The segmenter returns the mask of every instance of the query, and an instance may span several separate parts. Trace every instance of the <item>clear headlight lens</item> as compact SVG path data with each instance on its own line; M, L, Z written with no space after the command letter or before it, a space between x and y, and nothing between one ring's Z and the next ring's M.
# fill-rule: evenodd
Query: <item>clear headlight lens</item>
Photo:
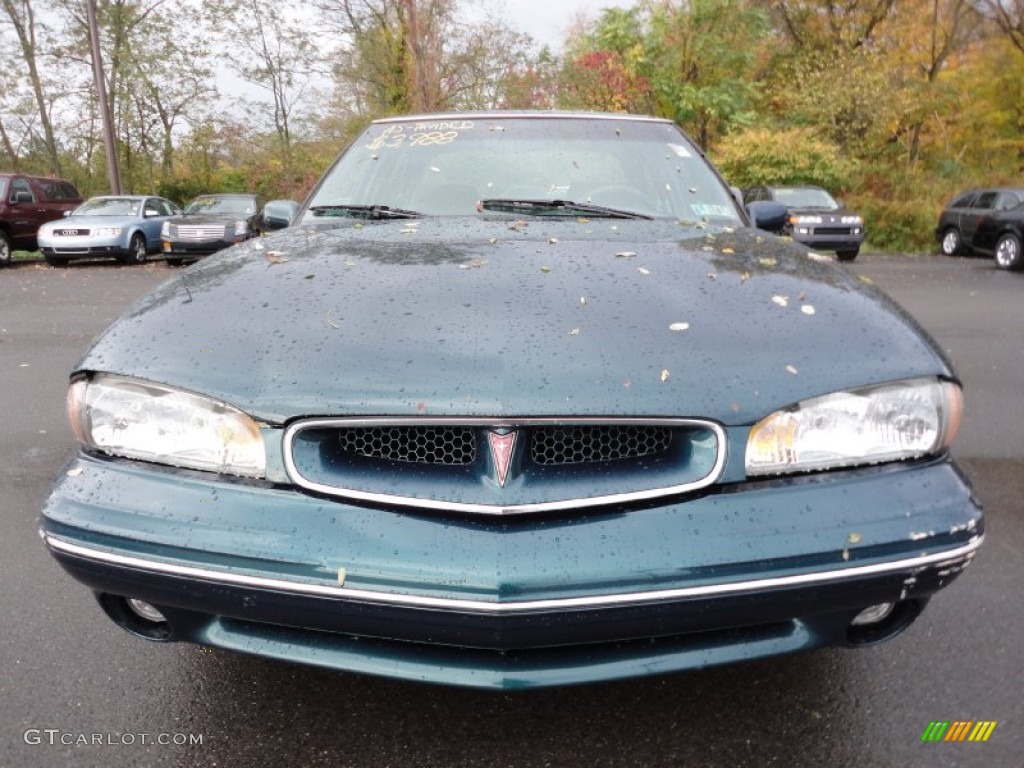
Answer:
M117 227L102 227L96 229L96 234L100 236L117 236L121 234L123 228Z
M245 236L249 231L249 226L247 220L240 220L235 222L234 233L237 236Z
M863 220L861 216L857 215L852 216L845 216L841 217L841 223L846 224L862 224Z
M177 466L252 477L263 477L265 470L265 452L262 437L256 422L244 413L224 403L162 385L107 375L99 375L90 380L79 380L72 383L68 395L68 413L75 436L88 447L110 454Z
M823 219L821 216L809 215L794 215L789 217L790 224L796 225L797 224L819 224L823 223Z
M775 412L756 424L751 431L747 442L745 463L748 476L811 471L908 459L936 453L950 445L958 429L962 412L962 392L956 383L930 379L919 379L827 395L801 402L792 408Z
M161 237L167 239L165 238L169 238L174 234L176 234L176 227L174 227L168 222L166 221L161 224Z

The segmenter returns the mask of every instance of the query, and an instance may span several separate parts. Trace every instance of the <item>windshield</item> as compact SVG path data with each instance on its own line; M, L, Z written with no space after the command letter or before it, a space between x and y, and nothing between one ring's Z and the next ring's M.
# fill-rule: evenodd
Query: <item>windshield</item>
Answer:
M255 203L251 198L239 197L226 197L205 196L194 199L185 209L184 214L209 214L252 215L255 211Z
M96 198L86 202L73 212L77 215L114 216L137 216L139 212L141 201L137 199L123 198Z
M839 208L838 204L832 196L824 190L816 188L796 187L788 188L774 188L775 200L791 208L817 208L832 210Z
M517 116L456 117L432 121L396 120L376 123L354 142L329 171L310 200L303 220L308 223L339 217L354 217L360 208L400 210L413 215L479 215L484 211L511 212L508 200L528 203L513 210L516 215L602 216L599 205L616 213L696 221L713 219L724 225L740 225L740 216L730 192L678 128L670 122L589 116ZM564 201L573 205L543 206L544 201Z

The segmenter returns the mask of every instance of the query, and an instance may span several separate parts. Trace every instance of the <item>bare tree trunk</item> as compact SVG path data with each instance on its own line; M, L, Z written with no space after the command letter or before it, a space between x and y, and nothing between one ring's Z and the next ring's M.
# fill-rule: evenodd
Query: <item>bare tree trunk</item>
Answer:
M0 4L10 20L16 32L28 72L29 80L36 103L43 132L44 144L51 171L56 176L62 175L59 155L53 129L36 62L35 17L30 0L17 0L21 10L16 6L16 0L0 0ZM9 142L4 144L9 150Z

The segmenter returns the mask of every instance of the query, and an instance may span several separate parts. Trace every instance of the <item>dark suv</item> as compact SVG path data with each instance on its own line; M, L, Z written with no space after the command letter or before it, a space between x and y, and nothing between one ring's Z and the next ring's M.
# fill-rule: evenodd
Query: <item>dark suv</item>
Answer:
M958 194L940 214L935 233L943 253L947 255L976 252L995 257L998 265L1005 269L1021 269L1020 238L1024 221L1024 188L994 188L973 189Z
M260 235L263 229L262 220L263 200L254 194L209 194L199 196L186 206L182 215L167 220L163 223L161 233L162 249L169 265L179 265L186 260L194 260Z
M74 185L61 179L0 172L0 266L10 263L13 250L37 250L37 231L42 224L60 218L79 206L82 200Z
M745 191L743 201L745 205L756 202L771 201L785 205L788 213L786 224L781 234L789 235L794 240L811 248L834 251L841 262L855 260L865 236L863 217L847 209L824 189L814 186L754 186Z

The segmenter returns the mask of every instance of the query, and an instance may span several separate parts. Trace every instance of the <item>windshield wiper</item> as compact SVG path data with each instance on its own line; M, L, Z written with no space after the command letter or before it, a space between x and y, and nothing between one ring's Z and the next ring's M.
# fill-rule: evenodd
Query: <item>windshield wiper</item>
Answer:
M333 204L313 206L309 209L316 216L344 216L354 218L377 220L384 219L399 219L418 218L423 215L419 212L382 205Z
M482 210L515 213L523 213L531 215L585 215L604 218L635 219L653 220L653 216L636 212L565 200L515 199L486 199L481 202Z

